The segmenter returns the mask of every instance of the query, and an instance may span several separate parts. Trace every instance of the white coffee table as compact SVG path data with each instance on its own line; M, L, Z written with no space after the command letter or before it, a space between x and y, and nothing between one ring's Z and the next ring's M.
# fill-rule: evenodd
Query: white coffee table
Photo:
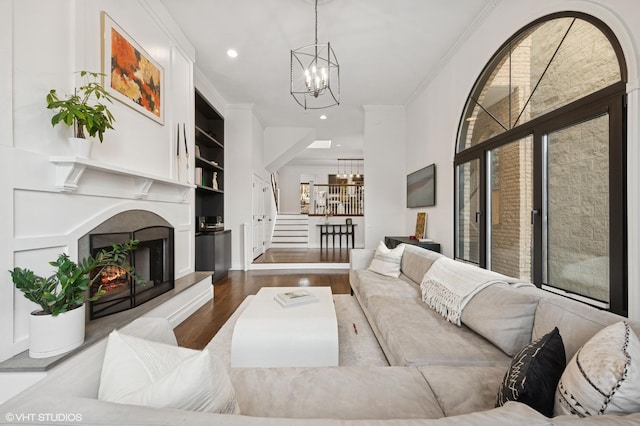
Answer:
M260 289L236 322L232 338L231 351L231 367L295 367L338 366L338 330L334 303L330 287L307 287L303 288L319 298L317 302L287 307L282 306L273 298L277 293L300 290L300 287L270 287Z

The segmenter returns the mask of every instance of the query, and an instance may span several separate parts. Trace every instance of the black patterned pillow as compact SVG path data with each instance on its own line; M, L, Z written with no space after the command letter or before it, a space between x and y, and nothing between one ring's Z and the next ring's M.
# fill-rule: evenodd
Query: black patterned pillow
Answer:
M640 411L640 341L627 322L621 321L603 329L593 336L576 354L568 364L558 384L554 411L554 415L573 414L582 417L591 415L610 414L624 415Z
M514 357L500 387L497 398L496 407L502 406L508 401L518 401L528 405L547 417L552 417L553 413L555 391L566 364L566 356L563 342L557 327L552 331L526 346Z

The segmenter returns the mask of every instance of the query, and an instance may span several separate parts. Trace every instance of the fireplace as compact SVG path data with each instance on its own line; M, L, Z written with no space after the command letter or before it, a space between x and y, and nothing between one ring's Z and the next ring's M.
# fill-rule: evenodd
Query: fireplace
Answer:
M88 317L92 320L136 307L174 288L174 229L162 219L150 212L136 210L124 212L113 217L84 236L79 243L80 251L95 256L101 249L110 249L112 244L122 244L134 239L139 241L137 249L129 255L128 263L134 268L137 274L146 283L142 284L129 276L120 268L115 266L93 272L92 278L100 274L98 282L107 293L97 300L88 304ZM99 289L97 285L90 289L90 297ZM144 224L152 225L138 228Z

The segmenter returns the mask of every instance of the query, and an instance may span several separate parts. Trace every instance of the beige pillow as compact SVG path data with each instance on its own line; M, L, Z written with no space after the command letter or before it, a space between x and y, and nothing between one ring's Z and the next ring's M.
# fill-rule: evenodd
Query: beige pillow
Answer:
M98 395L98 399L118 403L218 413L235 413L239 412L234 390L225 367L217 357L206 350L198 351L146 340L113 331L109 336L102 369Z
M477 293L467 304L461 315L461 321L471 329L491 342L509 356L513 357L532 341L532 333L535 313L540 297L525 293L512 288L507 284L497 283L486 288Z
M640 342L628 323L621 321L603 329L592 337L575 355L568 364L559 381L555 396L554 415L575 414L582 417L591 415L612 414L621 415L640 412Z
M401 244L393 249L388 249L384 243L380 241L368 270L375 272L379 274L396 278L400 276L401 271L400 270L401 261L405 245Z

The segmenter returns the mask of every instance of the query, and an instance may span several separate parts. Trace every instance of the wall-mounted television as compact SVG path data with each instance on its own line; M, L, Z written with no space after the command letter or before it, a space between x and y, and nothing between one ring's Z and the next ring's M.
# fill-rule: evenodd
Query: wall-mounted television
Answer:
M432 164L407 175L407 208L435 206L435 185L436 181L435 168L435 164Z

